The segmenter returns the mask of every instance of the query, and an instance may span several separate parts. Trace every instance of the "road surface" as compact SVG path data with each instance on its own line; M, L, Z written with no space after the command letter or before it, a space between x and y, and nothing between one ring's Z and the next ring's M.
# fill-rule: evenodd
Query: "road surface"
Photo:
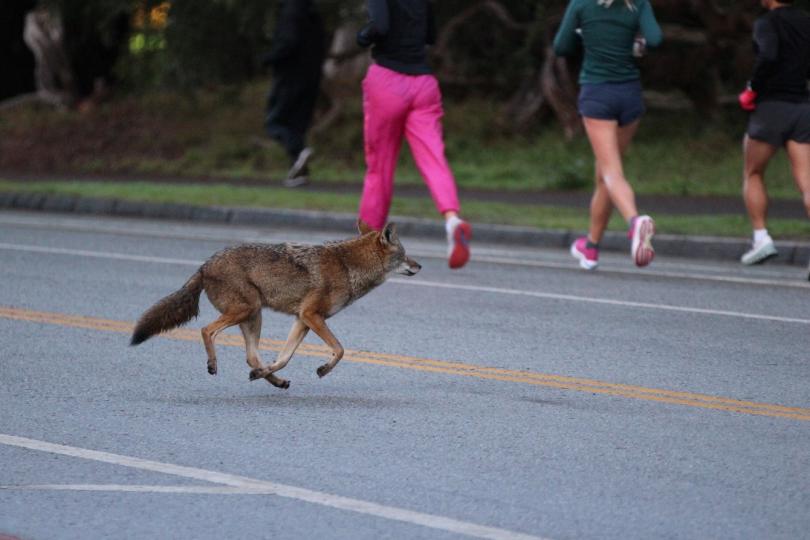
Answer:
M233 330L219 338L219 375L209 376L198 329L216 316L204 298L200 318L178 332L128 347L133 321L157 299L179 288L201 262L221 247L243 241L318 242L346 237L340 233L205 226L179 223L3 212L0 223L0 533L24 539L165 538L381 539L506 538L807 538L810 525L810 289L802 268L774 265L743 269L737 264L658 258L650 269L635 270L628 256L606 255L598 272L581 272L565 251L474 244L473 261L460 272L446 269L443 244L413 237L401 240L423 269L416 277L396 276L329 322L348 352L340 365L322 380L314 373L325 357L323 343L311 335L281 375L291 379L291 389L280 390L261 381L249 382L240 333ZM262 360L272 361L291 324L290 317L264 312Z

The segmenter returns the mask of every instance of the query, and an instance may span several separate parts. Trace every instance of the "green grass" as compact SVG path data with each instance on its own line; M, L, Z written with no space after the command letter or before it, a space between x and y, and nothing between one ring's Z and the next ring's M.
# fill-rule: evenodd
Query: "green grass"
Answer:
M18 182L0 180L0 191L30 192L165 203L178 203L205 205L302 209L353 213L357 211L359 192L355 195L309 192L270 187L249 187L220 184L198 185L162 184L150 182L92 182L88 181ZM472 200L464 202L464 216L474 223L504 224L551 229L585 231L588 225L588 216L585 210L536 205L522 205L518 207L508 204ZM750 228L746 216L678 216L660 215L656 217L658 232L669 234L692 234L722 236L746 236ZM391 215L396 216L438 218L435 207L428 197L399 197L394 200ZM807 238L810 234L810 221L773 219L769 223L769 231L781 238ZM620 231L627 227L615 213L609 229Z

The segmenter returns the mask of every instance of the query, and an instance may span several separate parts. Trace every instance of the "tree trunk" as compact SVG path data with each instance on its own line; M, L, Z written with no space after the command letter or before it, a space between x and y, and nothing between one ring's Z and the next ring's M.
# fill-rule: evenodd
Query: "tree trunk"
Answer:
M323 72L322 92L327 98L329 102L329 109L321 115L311 129L314 134L326 130L339 119L344 109L347 100L355 100L360 83L370 63L368 51L359 49L355 42L355 37L359 28L354 22L347 22L338 27L334 34L327 59L324 63Z
M30 12L26 15L23 37L25 42L34 54L36 63L35 72L35 79L37 94L41 100L57 106L68 107L73 106L77 99L75 80L63 43L63 32L59 19L45 9L41 8Z
M579 132L581 126L576 104L577 90L565 59L557 57L549 44L545 51L545 58L541 74L541 84L543 95L563 128L566 138L570 140Z

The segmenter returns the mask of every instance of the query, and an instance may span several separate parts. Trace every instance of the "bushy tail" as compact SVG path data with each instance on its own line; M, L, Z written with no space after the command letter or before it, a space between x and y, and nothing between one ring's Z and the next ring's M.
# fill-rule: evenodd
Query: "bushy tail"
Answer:
M141 316L135 327L131 340L130 345L135 346L155 335L179 326L198 316L199 310L199 298L203 288L202 273L198 270L179 290L161 299Z

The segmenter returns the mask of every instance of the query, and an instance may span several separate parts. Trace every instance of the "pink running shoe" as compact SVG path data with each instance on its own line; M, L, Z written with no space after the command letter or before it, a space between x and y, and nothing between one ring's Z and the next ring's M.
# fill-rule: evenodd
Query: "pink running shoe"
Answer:
M632 240L631 255L636 266L641 267L647 266L653 261L655 254L651 241L655 233L655 225L653 219L647 215L643 215L636 218L628 234L629 238Z
M448 236L448 264L451 269L458 269L464 266L468 261L470 257L470 251L469 244L472 234L471 226L465 221L460 221Z
M587 270L592 270L597 269L599 253L598 248L587 248L587 237L580 237L571 245L570 252L579 262L580 267Z

